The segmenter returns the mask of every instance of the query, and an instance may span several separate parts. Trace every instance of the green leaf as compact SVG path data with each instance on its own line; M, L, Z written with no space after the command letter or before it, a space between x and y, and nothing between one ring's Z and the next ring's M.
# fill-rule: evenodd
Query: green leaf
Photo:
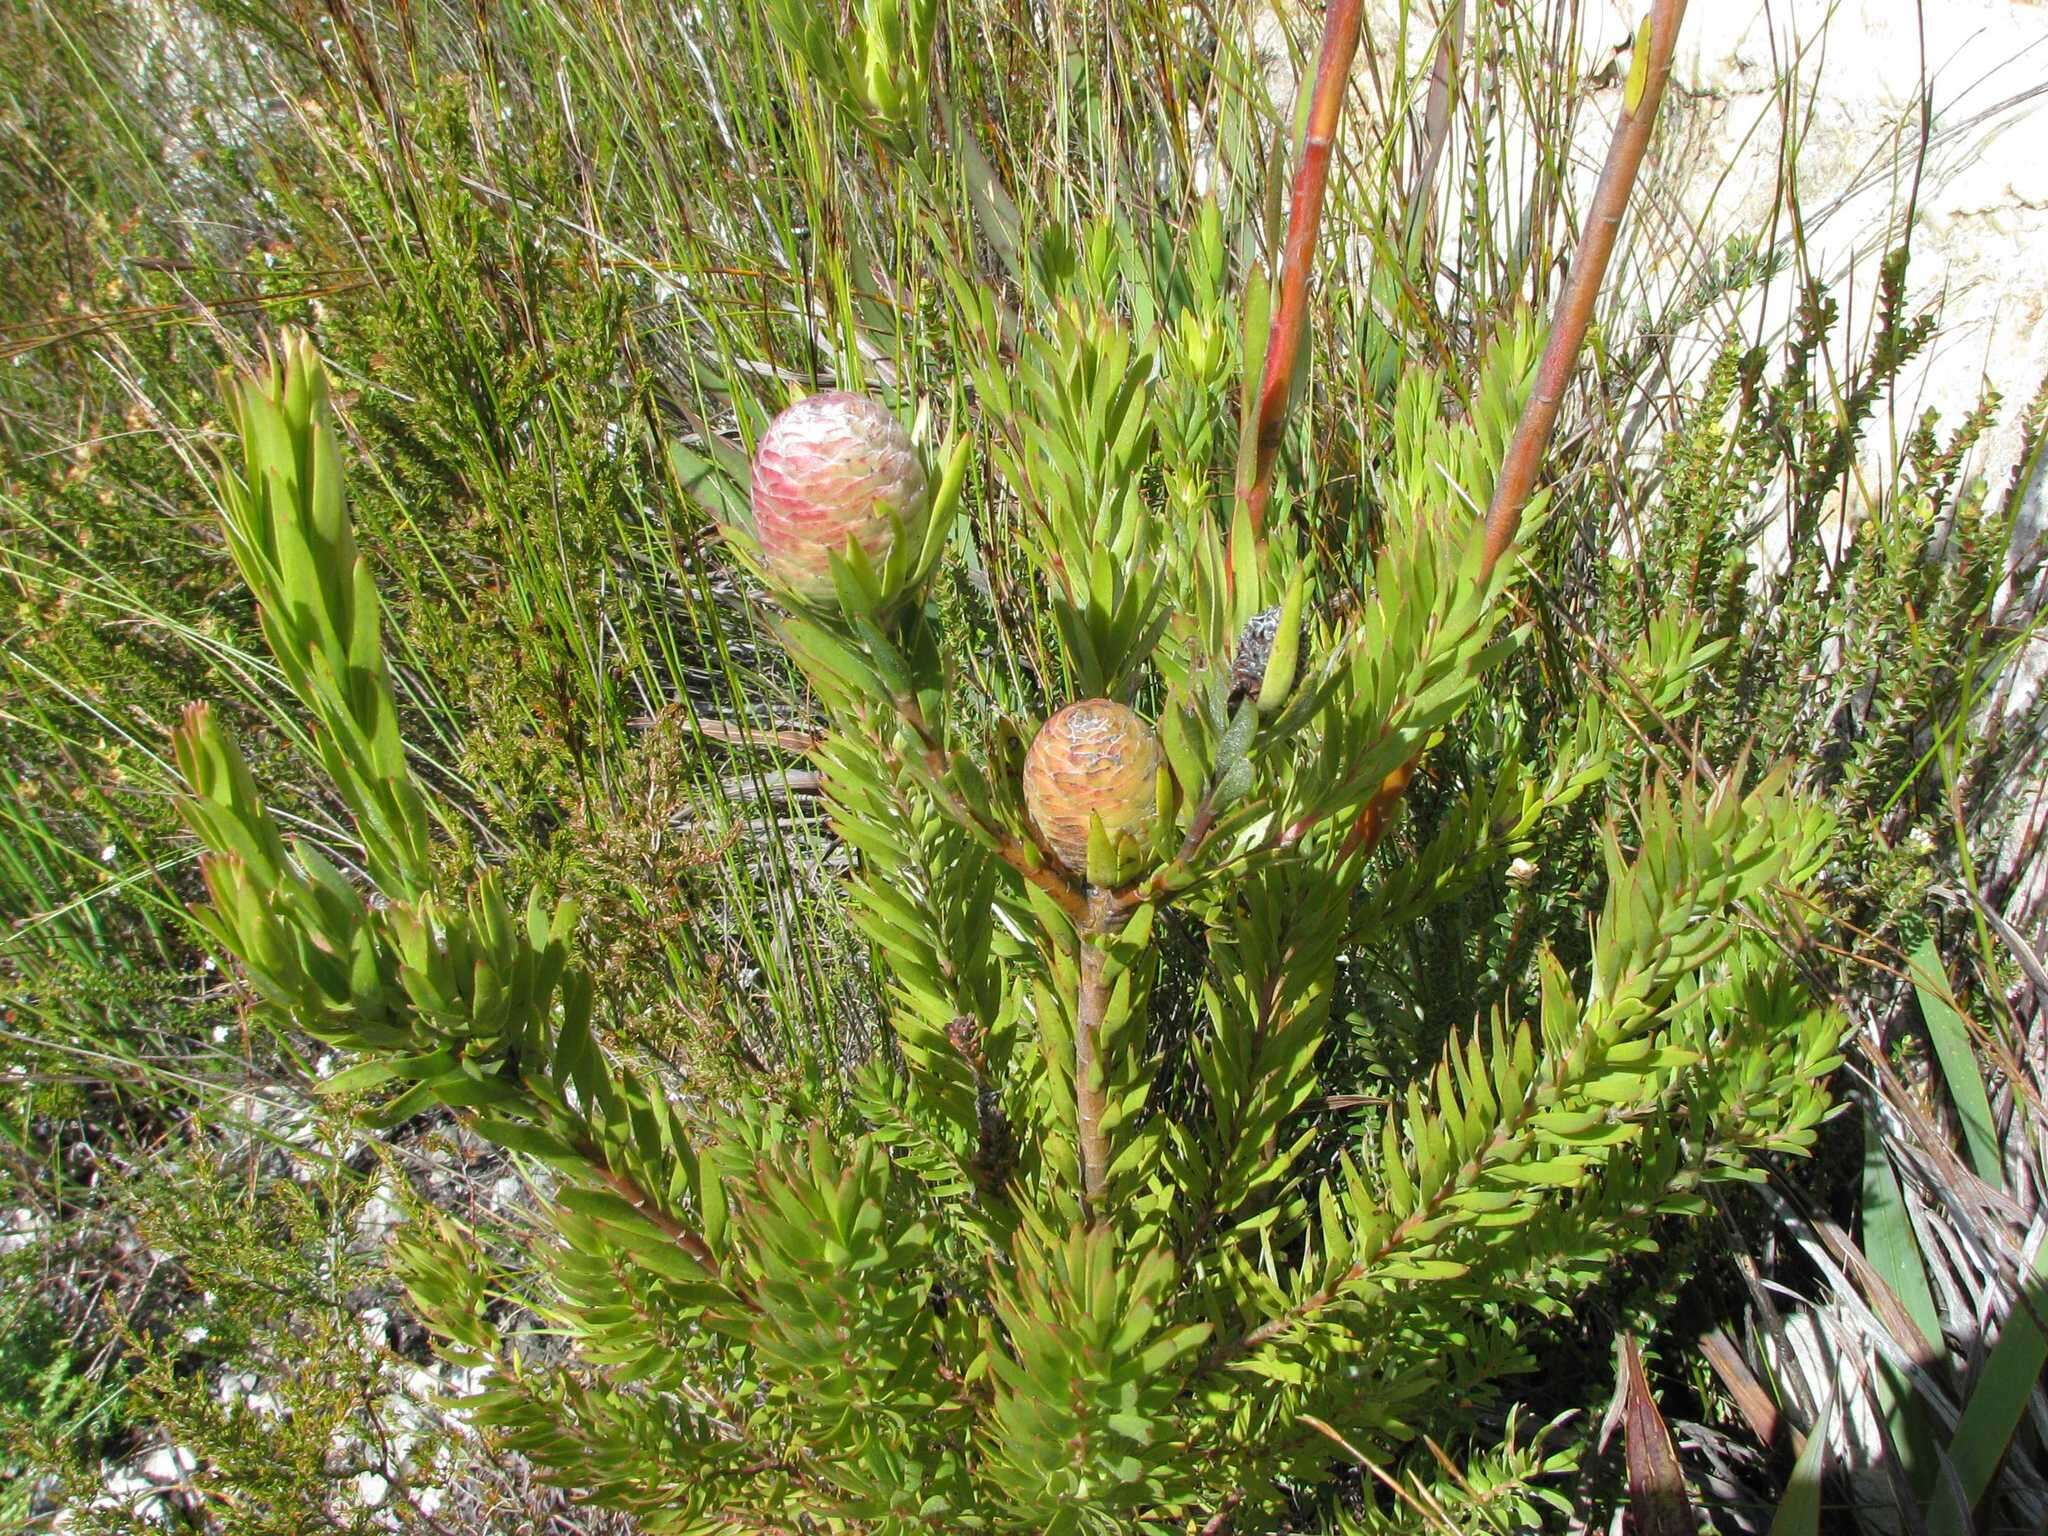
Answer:
M1379 1267L1375 1272L1379 1277L1387 1279L1419 1281L1444 1280L1462 1278L1468 1271L1468 1266L1449 1260L1415 1258L1395 1261Z
M1964 1491L1973 1506L1985 1496L2048 1362L2048 1338L2037 1321L2048 1316L2048 1243L2042 1243L2036 1252L2032 1271L1976 1379L1955 1430L1950 1454ZM1939 1506L1933 1536L1967 1536L1964 1532L1943 1530L1946 1506Z
M510 1151L530 1156L548 1165L572 1172L589 1173L589 1162L558 1137L529 1122L485 1114L476 1121L476 1129L479 1134Z
M1981 1077L1968 1025L1955 1008L1938 950L1931 936L1921 942L1908 962L1926 1026L1961 1124L1970 1160L1979 1177L1998 1190L2005 1188L2003 1164L1995 1123Z
M1272 648L1257 697L1259 714L1270 715L1279 709L1293 689L1298 669L1302 630L1302 619L1307 587L1305 567L1297 566L1286 592Z
M317 1083L317 1090L322 1096L343 1097L358 1094L392 1080L399 1075L399 1064L388 1058L370 1058Z
M1904 1198L1884 1148L1884 1141L1875 1115L1866 1113L1862 1213L1862 1249L1940 1359L1946 1353L1939 1315Z
M1653 18L1646 15L1640 24L1635 39L1625 90L1624 101L1625 111L1632 115L1640 108L1648 83L1653 24Z
M1016 204L962 114L949 110L949 127L966 186L977 230L987 239L1013 280L1024 281L1022 221Z
M1794 1466L1770 1528L1769 1536L1819 1536L1828 1448L1841 1389L1838 1381L1823 1407Z
M1257 729L1258 711L1255 701L1245 700L1238 708L1218 745L1213 772L1214 782L1209 793L1213 809L1220 813L1249 790L1252 780L1250 750Z

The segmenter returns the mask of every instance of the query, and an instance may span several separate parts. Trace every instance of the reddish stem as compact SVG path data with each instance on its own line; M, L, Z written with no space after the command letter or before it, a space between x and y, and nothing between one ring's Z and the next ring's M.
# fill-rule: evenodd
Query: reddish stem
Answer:
M708 1246L700 1236L684 1227L656 1204L650 1194L629 1175L610 1167L596 1142L585 1140L575 1148L605 1184L680 1247L716 1283L724 1280L721 1268Z
M1361 850L1369 855L1383 835L1402 796L1416 771L1419 758L1411 758L1407 763L1388 774L1371 798L1343 844L1339 856L1340 864Z
M904 696L893 701L896 713L918 738L930 791L940 807L967 831L979 831L988 838L997 857L1012 867L1023 880L1039 888L1052 898L1078 927L1087 917L1087 903L1079 891L1059 874L1053 863L1039 850L1036 859L1012 832L979 814L948 787L945 781L952 761L939 734L928 724L915 700Z
M1271 492L1272 473L1289 402L1289 389L1306 329L1309 284L1341 106L1362 27L1362 0L1333 0L1328 8L1311 99L1302 157L1294 177L1286 238L1281 262L1279 304L1272 320L1256 407L1253 460L1248 465L1240 461L1237 495L1245 505L1254 534L1263 537L1265 514Z
M1575 368L1652 133L1666 83L1687 0L1653 0L1646 89L1632 111L1625 100L1592 201L1590 213L1558 301L1531 395L1523 410L1501 468L1487 516L1484 558L1488 574L1512 543L1550 441L1566 387Z
M1234 1491L1226 1497L1212 1516L1201 1528L1200 1536L1219 1536L1227 1527L1235 1510L1243 1501L1245 1496L1242 1491Z
M1564 392L1579 358L1660 108L1687 0L1653 0L1646 84L1633 110L1625 100L1582 233L1555 310L1532 393L1519 418L1496 483L1486 519L1483 572L1488 576L1513 543L1554 429ZM1391 823L1392 814L1416 767L1414 760L1387 778L1369 801L1343 844L1344 854L1370 853Z
M1091 889L1088 918L1077 933L1079 978L1075 1017L1075 1093L1077 1146L1085 1207L1092 1222L1103 1221L1109 1148L1103 1125L1107 1110L1106 1067L1101 1059L1100 1036L1111 991L1105 979L1106 954L1101 941L1120 924L1112 916L1103 891Z

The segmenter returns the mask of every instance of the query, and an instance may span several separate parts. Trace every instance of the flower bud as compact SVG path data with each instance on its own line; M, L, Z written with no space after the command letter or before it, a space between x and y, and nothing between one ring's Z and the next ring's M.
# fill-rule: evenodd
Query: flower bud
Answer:
M926 474L907 433L891 412L866 397L844 391L827 391L802 399L778 415L763 434L752 465L751 492L756 541L763 567L780 586L814 604L834 600L830 560L855 542L879 573L900 534L916 545L923 541L929 509Z
M1124 833L1142 842L1158 813L1157 776L1163 760L1161 744L1152 727L1129 708L1107 699L1091 699L1070 705L1045 722L1026 755L1021 779L1027 813L1042 843L1071 874L1086 875L1092 817L1099 817L1112 844Z

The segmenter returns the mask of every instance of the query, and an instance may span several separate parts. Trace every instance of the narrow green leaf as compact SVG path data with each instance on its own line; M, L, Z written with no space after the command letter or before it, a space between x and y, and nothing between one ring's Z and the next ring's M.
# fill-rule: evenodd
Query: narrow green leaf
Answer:
M2048 1316L2048 1242L2037 1248L2031 1275L1981 1370L1956 1427L1950 1453L1965 1492L1973 1506L1983 1499L2024 1413L2029 1398L2039 1385L2044 1364L2048 1362L2048 1334L2044 1334L2039 1321ZM1965 1536L1960 1532L1944 1532L1938 1509L1934 1536Z
M1769 1536L1819 1536L1828 1445L1841 1389L1838 1382L1823 1407L1795 1464L1770 1528Z
M1922 941L1908 962L1928 1032L1962 1126L1965 1143L1973 1168L1992 1188L2005 1189L2000 1143L1966 1022L1953 1005L1944 967L1932 937Z
M1625 92L1625 110L1632 115L1639 109L1647 87L1652 37L1652 19L1646 15L1637 30Z
M388 1058L371 1058L319 1082L316 1086L322 1096L343 1097L363 1092L389 1081L399 1075L398 1063Z
M1866 1114L1862 1217L1862 1246L1865 1254L1939 1356L1945 1353L1939 1315L1903 1196L1889 1160L1874 1116Z

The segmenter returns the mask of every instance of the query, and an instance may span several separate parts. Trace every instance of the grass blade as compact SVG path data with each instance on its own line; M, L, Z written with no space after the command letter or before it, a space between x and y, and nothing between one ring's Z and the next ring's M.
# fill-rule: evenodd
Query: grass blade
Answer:
M1794 1466L1784 1495L1773 1518L1768 1536L1818 1536L1830 1431L1842 1395L1839 1380L1832 1389Z
M1995 1123L1974 1054L1968 1025L1955 1006L1937 950L1931 937L1921 942L1908 963L1928 1032L1961 1123L1967 1151L1977 1174L1995 1189L2005 1190L2003 1164Z
M2048 1338L2039 1322L2048 1306L2048 1241L2036 1248L2032 1271L1978 1377L1957 1426L1950 1454L1965 1495L1973 1506L1985 1495L2048 1361ZM1964 1536L1964 1529L1953 1525L1952 1505L1945 1503L1936 1511L1935 1536Z
M1933 1348L1936 1359L1946 1354L1939 1315L1900 1187L1887 1157L1875 1116L1865 1115L1862 1250Z
M1917 1328L1932 1352L1918 1363L1929 1366L1946 1355L1939 1316L1903 1194L1884 1149L1876 1114L1865 1114L1862 1251ZM1880 1357L1873 1386L1889 1438L1923 1502L1934 1486L1940 1453L1925 1412L1905 1376Z

